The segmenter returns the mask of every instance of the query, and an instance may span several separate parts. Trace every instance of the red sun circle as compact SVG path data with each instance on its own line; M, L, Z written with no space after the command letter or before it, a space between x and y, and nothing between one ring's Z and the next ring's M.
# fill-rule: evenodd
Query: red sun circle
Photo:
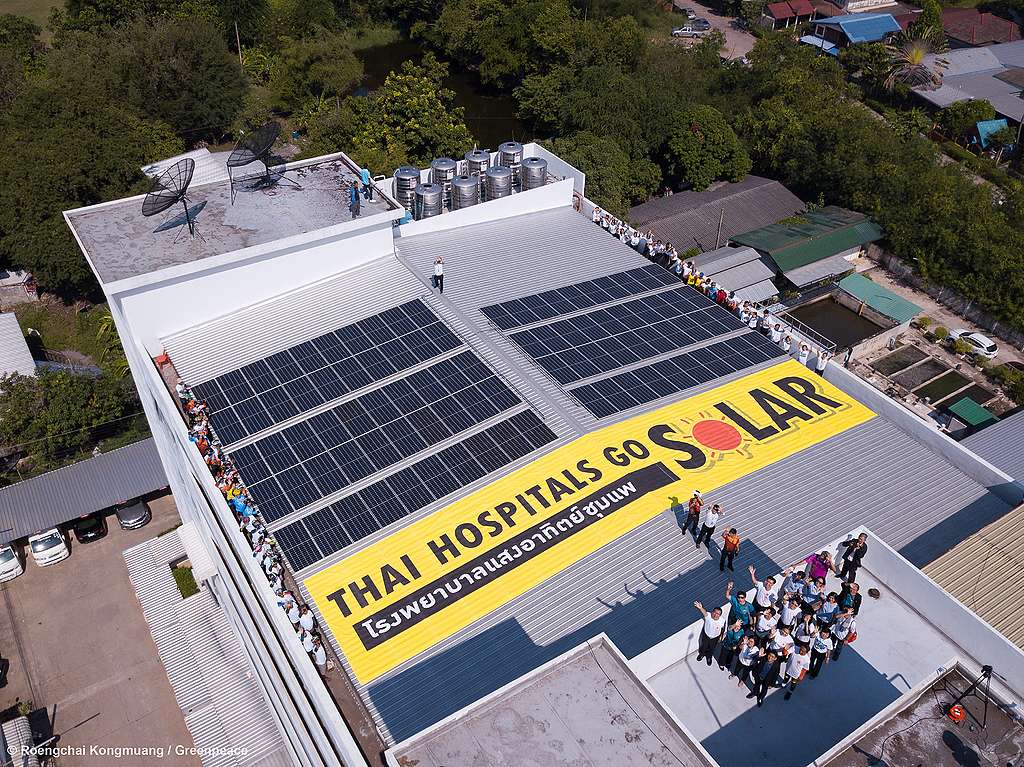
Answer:
M702 445L712 450L723 451L733 450L740 446L742 437L737 428L730 424L719 420L701 420L694 425L692 431L694 439Z

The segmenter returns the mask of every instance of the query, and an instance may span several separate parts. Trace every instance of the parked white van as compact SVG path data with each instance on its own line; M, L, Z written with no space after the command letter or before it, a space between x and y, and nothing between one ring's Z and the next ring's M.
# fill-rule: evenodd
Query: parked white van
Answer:
M8 581L22 574L24 570L22 563L16 551L9 545L0 546L0 582Z
M55 528L29 536L28 543L32 556L38 566L47 566L61 561L69 556L70 552L63 534Z

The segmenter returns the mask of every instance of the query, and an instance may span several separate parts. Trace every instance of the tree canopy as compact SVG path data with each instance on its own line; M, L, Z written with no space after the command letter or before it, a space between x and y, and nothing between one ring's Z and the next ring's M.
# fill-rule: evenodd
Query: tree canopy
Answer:
M712 107L702 105L690 107L674 113L671 120L673 127L666 143L667 170L670 177L686 182L698 191L704 190L714 181L720 179L738 181L745 177L752 167L749 155L721 113Z

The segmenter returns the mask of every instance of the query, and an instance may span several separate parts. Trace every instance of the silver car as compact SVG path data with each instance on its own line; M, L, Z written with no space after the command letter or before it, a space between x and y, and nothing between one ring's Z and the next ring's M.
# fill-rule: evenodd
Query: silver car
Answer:
M129 530L140 528L147 524L152 518L151 512L145 501L139 500L117 507L115 512L119 525L122 529Z

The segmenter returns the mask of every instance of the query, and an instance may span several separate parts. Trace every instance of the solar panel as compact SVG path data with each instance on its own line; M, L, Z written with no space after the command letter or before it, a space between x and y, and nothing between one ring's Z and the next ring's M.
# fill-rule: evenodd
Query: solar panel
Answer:
M398 472L280 529L273 536L294 570L301 570L392 523L553 441L555 436L533 411L526 410L500 422L458 444L429 456Z
M195 395L208 403L213 428L224 444L231 444L285 420L461 346L460 342L421 301L412 301L303 343L193 387Z
M632 295L636 295L670 285L678 284L678 277L658 265L649 265L612 275L481 308L482 313L503 331L614 301Z
M509 338L514 341L558 382L566 385L743 328L738 318L697 291L682 286L677 289L638 298L511 334Z
M751 332L604 379L569 390L596 418L602 418L677 393L783 355L781 350L761 333Z
M274 521L486 420L521 404L521 399L472 352L467 350L314 416L229 453L266 520Z

